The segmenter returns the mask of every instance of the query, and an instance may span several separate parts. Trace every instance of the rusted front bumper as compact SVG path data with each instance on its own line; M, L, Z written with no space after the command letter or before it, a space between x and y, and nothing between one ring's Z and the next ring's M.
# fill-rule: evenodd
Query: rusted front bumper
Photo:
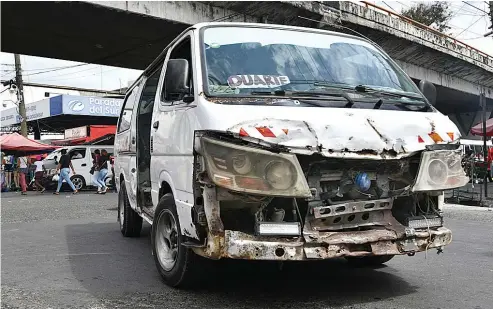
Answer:
M224 258L258 260L302 260L325 259L348 256L391 255L400 255L423 251L448 245L451 241L452 235L449 229L442 227L437 229L425 230L416 230L412 236L400 235L394 231L386 230L372 230L353 232L327 232L305 238L266 237L254 236L236 231L224 230L224 236L214 236L213 245L204 249L194 248L198 254L215 258Z

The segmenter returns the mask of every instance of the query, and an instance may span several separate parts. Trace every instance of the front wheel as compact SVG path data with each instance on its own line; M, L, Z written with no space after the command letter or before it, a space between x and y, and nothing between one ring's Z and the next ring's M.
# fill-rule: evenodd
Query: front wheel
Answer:
M79 175L75 175L70 178L76 190L79 191L85 187L85 181L83 177Z
M391 260L394 256L395 255L382 255L380 256L375 256L353 257L345 257L345 258L350 265L356 267L373 267L378 266L387 262Z
M190 249L182 245L183 239L177 214L174 198L172 194L166 194L161 199L156 209L152 227L151 239L153 254L156 266L161 276L166 284L172 287L188 287L197 283L206 261L204 258L198 256Z

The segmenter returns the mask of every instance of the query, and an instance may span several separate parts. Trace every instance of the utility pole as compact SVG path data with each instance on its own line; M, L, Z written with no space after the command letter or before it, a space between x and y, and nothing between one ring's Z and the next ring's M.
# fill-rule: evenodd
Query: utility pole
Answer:
M490 31L484 35L485 37L492 36L493 36L493 1L489 1L489 8L490 26L487 28L490 29L492 30Z
M21 134L25 137L27 137L27 121L25 104L24 97L23 89L22 72L20 59L20 55L18 54L14 54L15 62L16 77L17 95L18 101L19 113L22 118L21 121Z

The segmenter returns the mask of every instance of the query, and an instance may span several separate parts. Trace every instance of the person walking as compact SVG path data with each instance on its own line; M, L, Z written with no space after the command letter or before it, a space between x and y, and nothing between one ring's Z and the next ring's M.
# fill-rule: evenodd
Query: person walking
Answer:
M97 194L99 194L100 193L102 188L101 187L98 181L99 175L99 168L98 164L100 156L100 152L99 149L96 149L92 155L93 159L93 166L91 169L92 173L92 181L93 183L98 189L96 193Z
M14 191L18 192L21 187L20 182L20 174L19 157L15 156L12 157L13 163L13 173Z
M28 171L29 165L28 159L26 156L22 156L17 158L18 174L18 181L20 184L22 195L26 195L27 194L27 190L26 175L28 174L29 170Z
M98 187L101 186L101 191L97 192L101 194L106 194L108 188L106 186L105 179L108 173L108 165L109 157L107 151L104 149L102 149L98 161L98 166L99 172L97 181L98 183Z
M57 190L53 193L58 196L63 182L63 180L65 180L73 190L73 194L77 194L78 192L71 180L69 174L70 176L70 170L72 170L73 174L75 174L75 170L74 169L70 158L67 154L67 150L62 148L61 152L61 156L57 168L57 172L61 171L60 172Z
M38 158L37 156L37 161L33 164L36 168L34 174L34 183L36 187L40 192L40 193L44 193L45 191L45 187L42 186L41 181L43 178L45 168L40 155Z

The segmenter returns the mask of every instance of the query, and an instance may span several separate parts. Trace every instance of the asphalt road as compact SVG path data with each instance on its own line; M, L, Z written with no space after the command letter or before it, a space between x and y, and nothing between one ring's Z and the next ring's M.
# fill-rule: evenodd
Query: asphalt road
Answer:
M493 309L493 211L465 206L451 206L446 209L447 224L454 232L453 242L439 255L432 251L411 257L403 256L394 258L385 266L378 269L350 269L343 260L307 263L284 264L282 271L274 264L227 261L220 263L217 272L212 273L209 283L201 289L190 291L172 289L163 284L155 268L150 245L149 226L145 226L143 236L136 239L122 238L116 220L116 193L101 196L90 194L72 195L68 193L56 196L31 192L27 196L11 193L1 195L2 235L1 293L2 308L236 308L378 308Z

